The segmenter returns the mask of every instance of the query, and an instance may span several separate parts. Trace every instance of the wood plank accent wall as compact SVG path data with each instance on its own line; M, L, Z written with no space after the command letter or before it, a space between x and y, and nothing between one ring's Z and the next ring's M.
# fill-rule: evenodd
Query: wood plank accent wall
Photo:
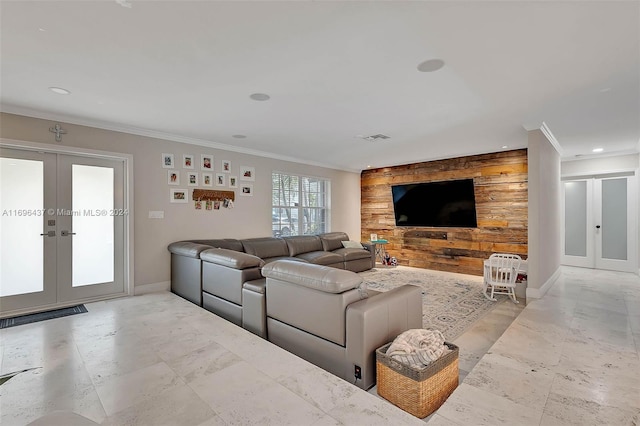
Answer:
M516 150L362 171L361 177L361 241L369 241L371 232L388 241L386 248L390 255L396 257L400 265L477 275L483 275L483 261L493 252L505 252L519 254L525 259L528 251L528 180L527 149ZM471 228L396 227L390 186L398 184L464 179L473 178L475 187L476 209L478 228Z

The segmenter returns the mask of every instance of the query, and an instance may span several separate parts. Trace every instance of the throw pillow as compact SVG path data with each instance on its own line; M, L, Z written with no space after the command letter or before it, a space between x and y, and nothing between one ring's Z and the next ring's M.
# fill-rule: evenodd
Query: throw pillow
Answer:
M342 244L344 248L358 248L362 249L364 248L360 242L352 241L342 241Z

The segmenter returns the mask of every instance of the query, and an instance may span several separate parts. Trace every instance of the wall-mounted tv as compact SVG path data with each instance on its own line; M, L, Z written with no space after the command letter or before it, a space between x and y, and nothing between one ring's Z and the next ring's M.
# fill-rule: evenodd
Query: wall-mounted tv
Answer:
M392 192L396 226L419 227L477 227L474 186L473 179L404 184L392 186Z

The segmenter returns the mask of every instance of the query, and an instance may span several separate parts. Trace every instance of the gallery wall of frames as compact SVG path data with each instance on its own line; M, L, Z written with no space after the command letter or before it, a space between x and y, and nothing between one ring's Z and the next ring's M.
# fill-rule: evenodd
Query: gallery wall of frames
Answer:
M161 166L167 170L167 184L169 188L169 199L170 203L191 204L197 210L204 210L211 211L234 207L236 190L240 196L251 197L254 192L253 182L255 182L255 167L243 165L235 167L230 160L218 159L213 154L183 154L179 159L172 153L162 153Z

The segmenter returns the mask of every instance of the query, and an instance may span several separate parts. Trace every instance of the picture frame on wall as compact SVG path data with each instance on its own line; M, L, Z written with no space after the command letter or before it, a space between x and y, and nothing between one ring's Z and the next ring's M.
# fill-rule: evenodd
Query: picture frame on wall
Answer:
M253 196L253 185L246 185L242 184L241 187L240 195L245 196Z
M183 157L183 168L188 169L194 169L194 156L191 154L184 154Z
M172 170L168 170L167 172L168 184L171 185L180 185L180 175L178 171Z
M187 185L190 186L197 186L199 185L198 178L198 173L193 172L189 172L188 174L187 172Z
M232 188L238 188L238 177L234 175L230 176L229 177L229 187Z
M173 203L187 203L188 201L188 195L187 190L183 189L174 188L170 188L170 202Z
M203 154L202 156L201 154L201 169L205 171L212 171L214 168L214 157L211 155L207 155Z
M244 166L240 166L240 180L247 181L255 181L255 169L254 167Z
M225 179L226 175L222 173L217 173L216 176L216 186L225 186Z
M231 161L227 160L222 160L222 172L227 173L231 173Z
M213 185L213 174L211 173L202 173L202 186L207 187L212 187Z
M175 166L174 154L166 153L162 153L162 167L165 168L173 169Z

